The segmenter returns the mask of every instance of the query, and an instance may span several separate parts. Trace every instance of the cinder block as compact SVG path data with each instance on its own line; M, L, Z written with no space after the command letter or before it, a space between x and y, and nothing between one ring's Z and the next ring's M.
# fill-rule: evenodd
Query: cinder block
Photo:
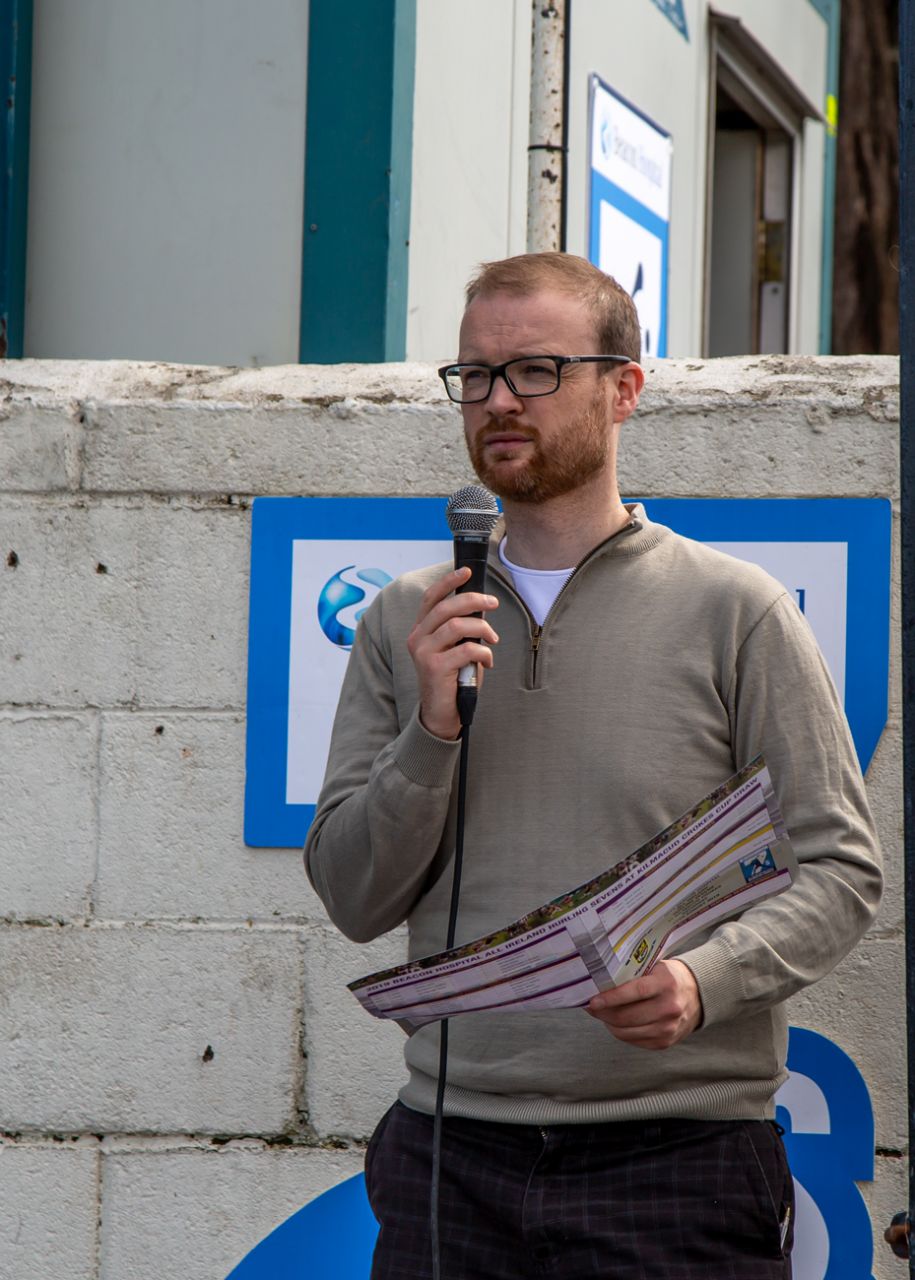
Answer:
M278 1225L325 1190L361 1172L363 1161L362 1151L252 1147L248 1149L162 1152L123 1152L104 1156L101 1267L99 1280L221 1280ZM309 1274L308 1257L302 1256L302 1276Z
M740 400L717 411L712 405L698 413L666 414L643 418L639 412L624 429L619 454L620 483L624 494L664 497L747 497L890 496L897 491L894 451L898 448L896 428L859 417L841 418L825 439L804 425L796 406L785 405L779 415Z
M132 701L137 634L135 601L137 574L136 540L130 529L137 513L121 506L91 504L85 499L46 499L6 498L0 508L0 703L70 707Z
M204 715L107 713L102 720L100 804L101 824L97 902L99 916L127 919L161 918L223 920L295 918L324 919L323 909L305 877L301 850L250 849L243 845L245 726L241 714Z
M345 985L362 975L398 964L406 959L406 936L401 930L366 945L353 944L330 925L308 931L306 946L305 987L305 1025L308 1050L307 1101L310 1122L319 1136L338 1135L368 1137L383 1113L393 1103L408 1074L403 1061L404 1033L392 1022L377 1020L365 1012Z
M9 500L0 507L0 614L3 630L0 702L57 706L157 704L224 707L243 706L246 674L248 564L247 514L236 507L174 508L163 502L79 499L39 503L23 499ZM9 566L9 552L15 552L15 567Z
M624 493L651 496L866 496L898 493L898 369L892 360L866 357L858 361L831 361L808 357L743 357L732 359L648 362L646 389L636 415L624 429L620 446L620 481Z
M52 492L75 488L78 480L75 457L81 429L78 406L62 397L53 399L46 405L37 404L30 398L20 394L2 401L0 408L0 485L8 491L29 492ZM5 361L4 372L9 367Z
M98 1143L91 1141L33 1144L3 1140L0 1144L0 1280L95 1280L98 1209Z
M904 978L904 944L902 939L865 938L829 977L793 997L787 1006L790 1024L810 1028L831 1039L852 1058L867 1083L874 1109L877 1146L901 1149L907 1142L906 1107L906 1030Z
M69 918L86 916L95 869L97 838L95 803L96 789L97 724L94 715L0 713L0 758L3 762L3 802L0 811L0 915L9 918Z
M305 403L286 400L278 391L279 403L212 403L190 402L101 405L90 413L84 481L92 489L133 492L320 495L398 493L442 493L467 481L469 471L460 419L447 401L418 403L402 402L395 367L379 402L363 395L336 400L327 394Z
M136 546L142 569L138 591L138 626L135 664L137 697L141 705L212 707L244 707L246 683L249 568L249 513L234 506L194 508L157 505L146 508L136 528Z
M0 1129L16 1132L192 1132L231 1134L272 1134L295 1127L299 1069L301 948L294 931L164 927L70 928L9 926L0 930L0 1081Z

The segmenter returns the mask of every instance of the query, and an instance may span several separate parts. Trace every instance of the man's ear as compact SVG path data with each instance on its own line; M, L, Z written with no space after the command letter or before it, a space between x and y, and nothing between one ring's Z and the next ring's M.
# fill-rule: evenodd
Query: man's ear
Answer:
M639 399L645 380L645 374L640 365L633 361L621 368L617 376L618 396L616 402L614 416L615 421L621 423L625 421L637 407Z

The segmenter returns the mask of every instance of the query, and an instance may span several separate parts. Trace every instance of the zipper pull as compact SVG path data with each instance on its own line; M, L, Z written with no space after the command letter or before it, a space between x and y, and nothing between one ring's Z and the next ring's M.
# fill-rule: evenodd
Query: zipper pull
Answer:
M537 626L532 633L531 648L534 655L538 654L542 632L542 626Z

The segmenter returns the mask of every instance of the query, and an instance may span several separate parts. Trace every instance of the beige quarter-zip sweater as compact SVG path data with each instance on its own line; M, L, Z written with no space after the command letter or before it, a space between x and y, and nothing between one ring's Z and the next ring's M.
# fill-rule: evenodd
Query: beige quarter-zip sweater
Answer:
M786 1023L783 1000L828 973L862 935L876 911L881 890L878 847L852 742L838 697L807 623L784 588L764 572L651 523L637 506L629 526L585 557L538 628L498 560L499 525L490 548L488 589L500 599L494 669L486 673L471 734L463 876L457 943L485 934L603 870L630 853L757 754L765 755L801 871L791 890L686 943L679 954L697 978L703 1005L702 1028L667 1051L649 1051L625 1045L581 1010L463 1015L451 1020L446 1114L529 1124L576 1123L645 1117L761 1118L773 1115L772 1095L785 1077ZM447 565L407 574L384 589L362 617L343 686L324 784L306 846L307 871L332 920L351 938L365 941L408 921L410 957L435 953L445 944L453 854L459 744L431 736L418 721L416 677L406 644L423 592ZM418 1030L405 1044L409 1078L400 1098L414 1109L433 1112L438 1058L438 1024Z

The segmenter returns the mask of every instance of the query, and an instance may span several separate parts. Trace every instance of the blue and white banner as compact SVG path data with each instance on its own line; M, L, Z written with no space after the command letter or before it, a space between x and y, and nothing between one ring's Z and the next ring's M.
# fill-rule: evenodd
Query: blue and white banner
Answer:
M358 617L385 583L406 570L452 559L452 544L445 521L445 498L258 498L253 506L248 679L245 841L253 846L298 847L304 841L321 785L337 699ZM645 505L652 518L684 534L760 565L785 585L811 625L842 697L863 769L867 767L887 718L891 509L885 499L649 499Z

